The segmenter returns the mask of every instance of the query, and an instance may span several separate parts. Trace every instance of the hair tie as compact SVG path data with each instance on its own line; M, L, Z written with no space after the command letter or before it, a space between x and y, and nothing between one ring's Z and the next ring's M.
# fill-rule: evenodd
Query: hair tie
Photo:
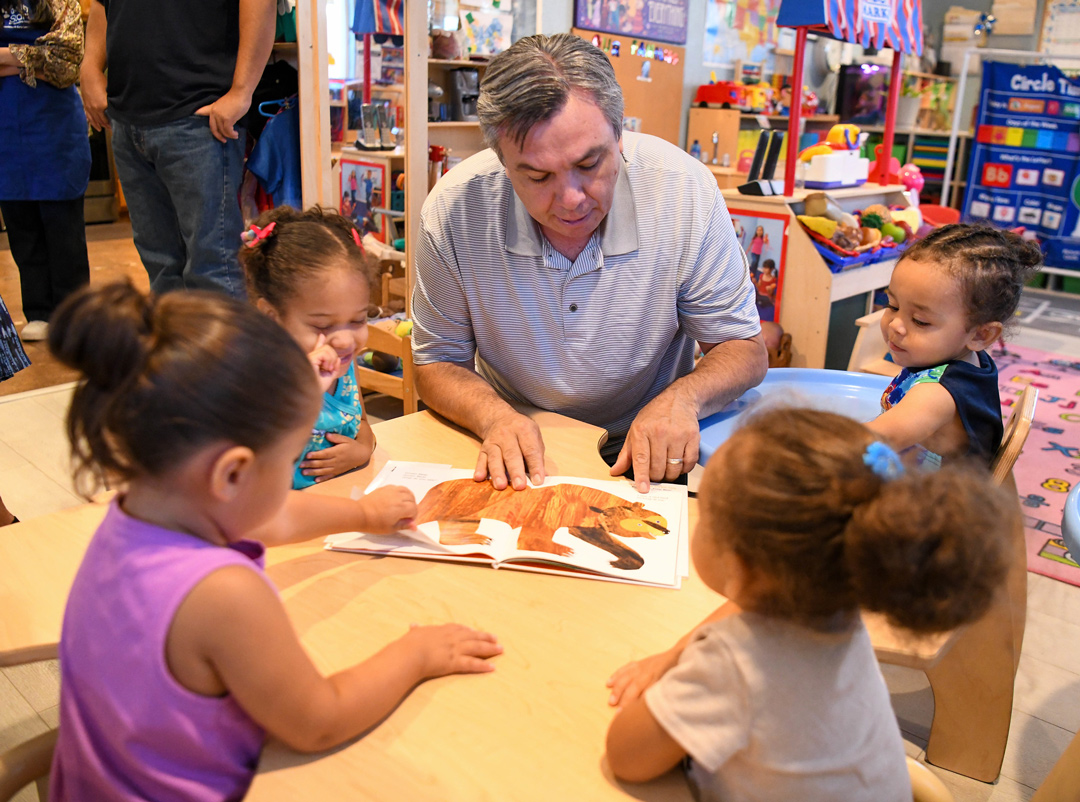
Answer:
M863 462L878 476L887 482L897 479L905 473L905 468L899 456L890 446L880 441L875 441L866 447L863 457Z
M273 232L276 227L276 222L272 222L261 228L253 223L250 228L242 233L241 238L246 247L251 248L257 247L258 243L268 238Z
M351 229L352 238L357 247L364 251L360 235L355 227Z

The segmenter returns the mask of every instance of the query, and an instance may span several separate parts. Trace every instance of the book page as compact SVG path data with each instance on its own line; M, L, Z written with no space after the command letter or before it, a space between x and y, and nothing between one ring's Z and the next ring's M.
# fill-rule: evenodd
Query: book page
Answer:
M680 585L680 556L687 498L686 486L653 484L648 494L639 494L629 480L596 480L568 477L549 477L541 486L531 486L535 492L548 491L543 501L544 515L542 521L534 522L519 537L518 546L503 562L515 565L555 564L630 581L674 587ZM535 544L541 548L529 548L534 538L551 540Z
M521 491L496 491L488 482L475 483L470 470L430 464L391 461L372 482L367 491L389 483L410 488L418 499L417 531L382 536L352 533L327 537L326 548L436 559L482 561L530 570L554 570L600 574L617 580L678 587L689 566L686 532L687 489L683 486L654 484L648 494L639 494L629 480L594 480L570 477L550 477L541 485Z
M439 522L431 521L418 525L415 530L382 535L354 532L331 535L325 539L325 549L422 558L495 563L516 546L516 532L504 522L493 520L480 520L475 527L475 542L456 544L441 542ZM351 496L356 499L383 485L399 485L409 488L418 500L422 500L431 489L444 482L473 476L471 471L453 468L449 465L395 461L389 461L364 491L355 487Z

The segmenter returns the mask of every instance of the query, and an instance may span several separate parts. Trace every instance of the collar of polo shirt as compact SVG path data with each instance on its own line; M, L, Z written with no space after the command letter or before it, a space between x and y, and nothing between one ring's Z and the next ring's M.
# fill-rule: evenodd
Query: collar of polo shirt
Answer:
M621 162L611 208L599 227L601 252L607 256L630 254L638 249L638 229L636 211L625 159ZM531 216L515 193L511 189L506 214L506 250L519 255L543 257L543 236L537 223Z

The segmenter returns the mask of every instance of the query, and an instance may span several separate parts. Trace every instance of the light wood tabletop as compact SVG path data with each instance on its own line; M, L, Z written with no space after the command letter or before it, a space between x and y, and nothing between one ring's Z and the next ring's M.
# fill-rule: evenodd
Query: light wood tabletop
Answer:
M623 785L613 779L604 759L604 737L614 711L608 705L605 681L618 666L669 647L723 601L691 573L679 591L452 563L325 551L318 540L267 550L267 570L304 645L321 671L333 672L359 662L405 632L409 624L462 623L495 633L505 648L491 674L440 678L419 685L383 723L362 737L321 755L300 755L273 741L267 745L248 799L496 800L605 799L690 800L689 790L677 771L644 785ZM90 504L4 528L0 543L0 666L55 657L64 604L81 557L106 507ZM375 425L378 447L367 467L306 491L348 496L365 487L390 458L473 467L479 450L476 438L426 411ZM548 474L610 479L597 450L604 431L552 413L532 411L544 437ZM917 642L896 633L877 616L864 616L880 659L926 668L938 662L949 643L948 635ZM1015 604L968 630L994 646L965 649L971 659L996 651L1013 653ZM691 532L696 518L696 501L688 505Z
M267 572L279 590L301 640L321 671L334 672L360 661L405 632L409 624L462 623L495 633L505 648L491 674L446 677L422 683L379 727L342 747L320 755L300 755L273 741L266 746L249 800L339 799L436 800L625 799L690 800L689 790L677 772L646 785L622 785L613 779L603 758L605 733L614 711L607 703L606 679L619 665L669 647L722 601L693 575L673 590L446 563L325 551L320 540L267 551ZM13 525L0 541L0 665L55 656L64 602L82 554L106 507L89 505ZM309 492L348 495L365 486L389 459L423 461L470 468L476 463L478 440L426 411L375 425L378 447L368 467L312 488ZM604 431L552 413L533 412L544 436L548 473L610 479L597 450Z

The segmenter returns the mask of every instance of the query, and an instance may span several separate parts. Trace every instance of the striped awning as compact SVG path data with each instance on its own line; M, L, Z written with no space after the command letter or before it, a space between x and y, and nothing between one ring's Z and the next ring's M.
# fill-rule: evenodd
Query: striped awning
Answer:
M886 47L906 53L921 55L923 46L921 0L782 0L776 24L785 27L810 27L815 31L843 41L879 49Z

